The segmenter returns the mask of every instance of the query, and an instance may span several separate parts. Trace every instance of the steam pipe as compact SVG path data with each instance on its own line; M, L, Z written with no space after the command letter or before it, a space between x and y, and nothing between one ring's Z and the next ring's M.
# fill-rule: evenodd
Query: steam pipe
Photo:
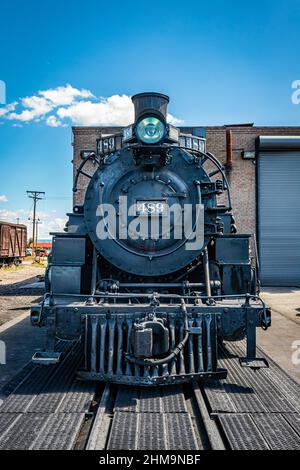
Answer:
M206 294L208 298L211 297L211 286L210 282L209 265L208 250L206 246L203 251L203 264L205 280L206 292Z
M170 288L168 287L177 288L189 288L202 287L200 288L206 287L206 284L201 282L197 283L192 283L188 281L187 282L177 283L179 282L161 283L119 283L119 287L130 288L136 288L140 287L145 288ZM220 281L210 281L211 288L212 287L220 287L221 284Z
M91 295L94 296L96 291L97 277L97 253L95 247L93 250L93 258L92 271L91 290Z
M188 283L190 282L184 283L174 283L170 282L172 283L120 283L119 286L128 288L133 287L153 288L157 287L160 288L175 287L179 288L200 287L205 287L205 283Z

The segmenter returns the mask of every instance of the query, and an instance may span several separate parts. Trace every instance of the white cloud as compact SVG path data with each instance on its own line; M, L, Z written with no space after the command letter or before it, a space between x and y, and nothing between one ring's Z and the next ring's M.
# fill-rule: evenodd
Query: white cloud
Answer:
M8 118L9 119L14 120L18 120L24 122L32 121L33 120L39 116L41 115L37 113L33 110L25 110L20 113L12 113L7 116Z
M14 222L17 217L19 217L19 212L17 211L7 210L1 209L0 212L0 219L9 221L10 222Z
M54 219L50 220L47 222L47 226L46 233L52 232L62 232L64 228L67 220L66 216L65 218L61 217L55 217Z
M7 105L6 108L9 112L14 111L16 107L18 104L18 102L16 101L14 102L13 102Z
M51 232L60 232L64 229L67 218L64 214L53 214L52 212L38 211L37 216L40 220L38 227L38 239L49 239L52 237L48 234ZM32 235L32 211L24 210L25 209L10 210L0 209L0 220L2 220L13 223L16 223L17 219L19 220L19 223L27 225L28 235L29 239Z
M76 103L66 108L59 108L57 114L61 119L70 118L72 122L77 125L86 126L109 125L127 125L133 122L134 116L133 106L130 97L126 95L114 95L106 99L102 98L99 102L83 101Z
M78 99L82 99L93 98L93 94L88 90L75 88L68 84L65 86L58 86L60 87L40 91L35 95L27 97L21 98L19 102L12 103L1 109L1 116L11 120L15 120L23 122L37 121L41 118L45 118L49 113L53 111L59 106L69 106L74 103ZM53 119L51 120L46 119L46 124L53 127ZM17 105L21 108L19 112L11 112L16 110ZM61 124L57 120L55 127Z
M5 195L0 195L0 202L7 202L8 200L7 196Z
M65 126L61 120L57 119L57 117L53 115L50 115L46 120L46 124L51 127L54 127Z
M169 112L167 115L167 120L170 124L174 126L178 126L182 124L184 121L181 119L177 118L171 114Z
M43 213L43 217L40 212L38 216L41 222L38 227L38 239L50 239L51 237L50 232L62 232L64 228L67 221L67 217L62 215L53 218L53 215L49 213ZM32 224L30 221L27 223L28 231L28 236L30 237L32 233Z
M80 90L73 87L69 84L65 86L60 86L56 88L43 91L41 91L38 93L56 106L63 105L69 105L73 103L75 98L77 99L80 98L94 98L94 95L88 90L84 89Z
M115 95L105 98L98 98L89 90L76 88L69 84L67 85L40 91L35 95L23 98L18 102L14 102L0 109L0 118L14 121L13 126L20 125L19 123L39 122L51 127L58 127L73 124L82 126L121 125L127 125L133 122L134 118L134 109L129 95ZM174 125L180 125L182 121L168 113L168 121Z
M12 111L14 111L18 103L19 102L13 102L5 106L0 108L0 117L5 115Z
M40 117L48 113L53 110L53 105L44 98L37 96L32 96L21 99L21 104L24 109L21 113L14 112L9 114L7 118L14 120L19 120L24 122L31 121Z

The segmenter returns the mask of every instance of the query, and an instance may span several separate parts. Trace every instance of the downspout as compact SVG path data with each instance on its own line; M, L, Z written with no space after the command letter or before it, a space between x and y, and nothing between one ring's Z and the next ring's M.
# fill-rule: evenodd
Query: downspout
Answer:
M230 176L233 165L233 157L232 138L232 130L228 128L226 130L226 164L225 162L226 172L227 178L230 179Z

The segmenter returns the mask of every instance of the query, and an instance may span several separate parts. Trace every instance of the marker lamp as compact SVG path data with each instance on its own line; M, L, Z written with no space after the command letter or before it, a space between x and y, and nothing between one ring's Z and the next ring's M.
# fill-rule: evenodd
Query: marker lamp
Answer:
M132 137L132 126L129 126L123 129L123 140L124 142L130 140Z

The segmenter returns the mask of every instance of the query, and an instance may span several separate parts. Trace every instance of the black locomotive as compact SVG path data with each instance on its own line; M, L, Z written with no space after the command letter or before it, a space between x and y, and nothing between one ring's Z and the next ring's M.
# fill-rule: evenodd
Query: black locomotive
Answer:
M54 234L52 257L47 276L47 292L41 305L32 308L31 318L32 324L47 327L47 350L35 354L34 361L47 364L59 361L61 353L56 351L57 339L80 341L84 344L84 363L78 373L81 379L144 385L158 385L210 378L226 378L226 370L218 368L218 342L225 340L238 340L247 337L247 356L240 359L242 365L256 368L265 365L265 360L256 358L256 327L268 328L270 321L270 312L258 296L256 268L251 265L249 254L250 235L237 234L231 207L228 183L222 166L214 156L206 151L204 137L181 134L179 129L166 123L168 96L156 93L142 93L132 97L135 110L135 122L113 138L114 145L104 147L104 141L99 141L99 152L90 154L77 169L74 191L80 174L90 178L83 206L74 206L64 233ZM97 168L92 177L85 170L86 162L93 162Z

